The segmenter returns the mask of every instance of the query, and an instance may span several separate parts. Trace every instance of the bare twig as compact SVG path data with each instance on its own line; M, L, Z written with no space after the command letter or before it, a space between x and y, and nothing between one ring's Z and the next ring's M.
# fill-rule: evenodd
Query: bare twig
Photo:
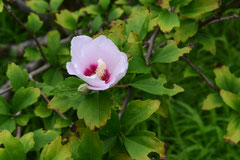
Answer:
M240 15L236 14L234 14L232 15L227 17L223 17L216 19L213 20L205 24L205 26L208 25L219 22L228 20L240 18Z
M146 64L149 65L149 58L151 57L154 43L157 36L160 30L160 29L158 26L149 40L148 43L149 44L147 52L145 56Z
M189 64L195 71L199 73L202 78L207 82L208 86L209 86L218 92L220 91L206 76L201 72L199 68L194 65L190 60L191 59L186 58L188 57L183 56L181 57L182 59L183 60Z
M50 66L50 64L46 64L41 67L29 73L29 79L31 80L34 76L39 74L43 72L49 68ZM4 94L8 92L13 88L11 86L2 90L0 90L0 95Z
M8 92L13 88L11 87L7 87L9 88L6 88L2 90L0 90L0 95L4 94Z
M132 87L129 87L126 95L124 99L121 111L118 113L119 119L123 116L122 115L126 108L130 97L132 91Z
M10 6L8 6L4 5L4 7L7 11L20 25L28 32L35 42L38 47L41 54L44 60L47 62L47 59L41 47L41 46L38 41L35 35L35 34L32 33L25 25L11 10Z
M17 125L16 137L19 138L21 137L21 126Z
M233 0L227 4L226 5L226 6L222 8L215 12L216 13L211 16L207 18L207 19L200 23L199 27L201 28L202 27L206 26L207 24L215 19L220 17L226 10L230 8L236 4L240 2L239 0Z

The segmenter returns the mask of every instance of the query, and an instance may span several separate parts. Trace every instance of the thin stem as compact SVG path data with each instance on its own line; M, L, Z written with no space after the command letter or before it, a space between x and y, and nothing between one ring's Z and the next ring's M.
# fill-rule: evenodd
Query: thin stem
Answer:
M20 138L21 136L21 126L17 125L19 126L17 126L16 137Z
M186 58L188 57L183 56L181 57L182 59L183 60L189 64L195 71L199 73L202 78L207 82L208 86L209 86L215 90L215 91L219 92L220 91L219 88L216 87L205 75L201 72L199 68L194 65L190 60L191 59Z
M208 25L219 22L228 20L240 18L240 15L236 14L234 14L232 15L227 17L223 17L216 19L213 20L205 24L205 26Z
M48 64L46 64L39 68L29 73L29 79L32 80L34 76L35 76L43 72L49 68L50 68L50 64L46 63ZM10 85L10 87L3 89L5 90L0 91L0 95L4 94L10 91L11 91L12 87Z
M1 91L0 90L0 95L2 95L8 92L13 88L11 87L7 87L9 88L6 88Z
M146 64L149 65L149 58L151 57L154 43L157 36L160 30L160 29L158 26L149 40L148 43L149 44L147 52L145 56Z
M123 113L126 109L130 96L133 89L132 87L129 87L126 95L124 99L121 111L118 113L119 119L121 118Z
M7 11L20 25L28 32L35 42L38 47L41 54L44 60L47 62L47 59L41 47L41 46L36 37L35 34L32 33L25 25L11 10L10 6L8 6L4 5L4 7Z
M205 20L206 21L201 22L199 26L200 26L200 28L204 27L205 26L210 22L219 17L228 9L235 5L235 4L239 2L239 0L233 0L227 4L226 5L226 6L219 10L214 13L216 14L214 14Z

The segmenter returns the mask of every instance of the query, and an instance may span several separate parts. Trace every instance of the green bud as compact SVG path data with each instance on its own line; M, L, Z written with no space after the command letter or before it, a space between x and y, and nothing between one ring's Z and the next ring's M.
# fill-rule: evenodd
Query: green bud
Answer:
M87 89L88 84L84 83L86 84L81 84L78 89L79 92L84 95L87 95L89 92L88 87Z

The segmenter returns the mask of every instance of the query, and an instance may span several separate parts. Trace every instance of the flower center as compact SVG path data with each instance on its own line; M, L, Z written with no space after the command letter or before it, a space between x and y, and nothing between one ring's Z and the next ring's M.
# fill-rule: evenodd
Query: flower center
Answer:
M85 68L84 75L87 76L91 76L95 74L103 81L105 81L105 83L108 83L110 76L109 71L108 73L107 67L104 61L101 58L97 60L98 64L97 65L95 64L91 64L86 70Z
M104 75L106 71L106 65L102 59L100 59L102 58L98 59L97 63L98 61L98 65L95 72L97 76L98 76L101 80Z

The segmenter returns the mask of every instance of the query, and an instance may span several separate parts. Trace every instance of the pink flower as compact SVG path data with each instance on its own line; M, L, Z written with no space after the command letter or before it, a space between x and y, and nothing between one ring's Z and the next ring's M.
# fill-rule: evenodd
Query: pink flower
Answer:
M116 45L109 39L102 35L94 39L87 36L77 36L72 39L71 44L71 54L72 58L71 62L67 62L67 70L70 75L75 75L83 80L88 83L88 89L95 90L105 90L111 87L116 84L119 80L125 76L128 66L128 59L125 53L119 51Z

